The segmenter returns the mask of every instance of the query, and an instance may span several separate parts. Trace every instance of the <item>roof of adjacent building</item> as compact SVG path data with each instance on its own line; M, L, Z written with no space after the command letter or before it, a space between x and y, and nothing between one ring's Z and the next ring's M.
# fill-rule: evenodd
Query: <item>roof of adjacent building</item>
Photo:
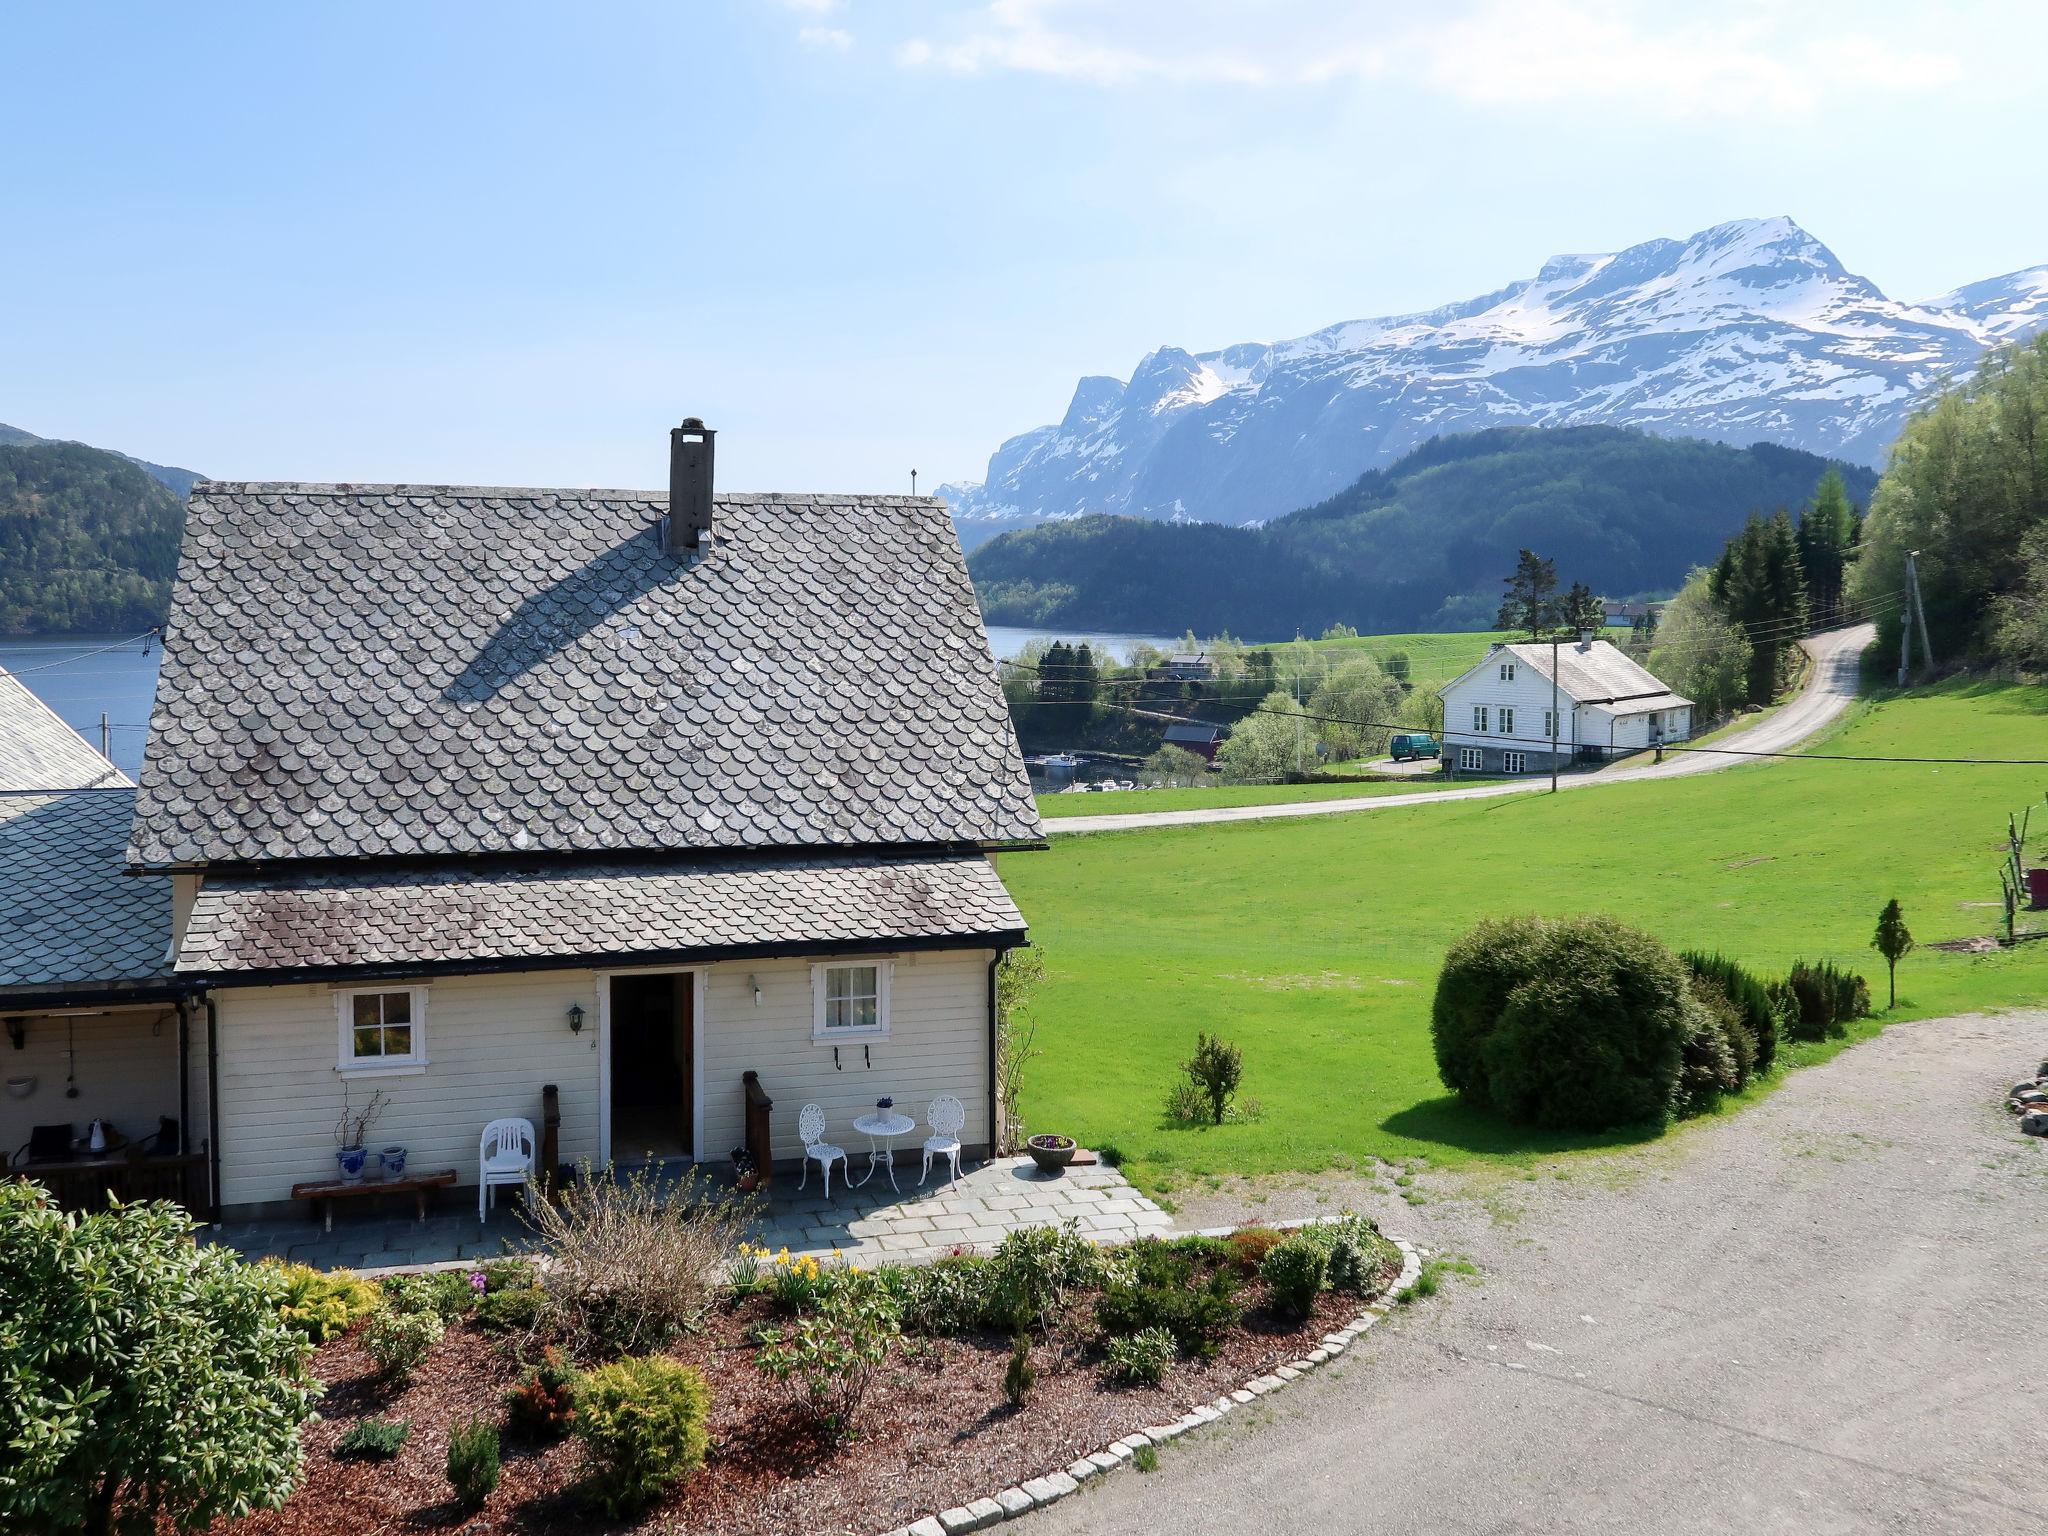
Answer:
M552 863L541 867L436 866L410 870L355 868L326 873L208 877L189 919L177 967L180 974L225 978L257 973L380 969L391 973L619 958L679 960L888 947L993 944L1021 938L1025 924L987 858L970 854L936 857L715 855L633 862Z
M1557 647L1559 692L1576 704L1601 706L1623 715L1690 705L1691 701L1673 690L1609 641L1596 639L1589 642L1571 641ZM1547 643L1511 643L1497 648L1474 667L1438 691L1444 695L1470 677L1498 663L1503 654L1509 654L1547 680L1551 675L1552 647Z
M687 561L664 552L657 528L667 497L636 491L203 483L193 491L129 855L141 867L326 858L1034 843L1043 836L956 536L939 499L861 496L719 496L707 553Z
M0 792L20 790L57 790L90 787L129 787L131 781L13 674L0 667Z
M136 992L159 993L170 991L171 892L168 878L134 878L123 873L123 854L135 799L135 790L116 788L33 794L0 794L0 1001L27 995Z
M1170 724L1164 732L1164 740L1168 742L1193 741L1206 743L1216 741L1222 729L1216 725L1200 723Z

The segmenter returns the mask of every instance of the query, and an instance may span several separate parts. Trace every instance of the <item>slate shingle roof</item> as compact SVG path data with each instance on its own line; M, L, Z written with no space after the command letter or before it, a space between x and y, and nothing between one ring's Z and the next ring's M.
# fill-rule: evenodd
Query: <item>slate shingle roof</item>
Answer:
M140 866L334 857L1026 842L1042 835L962 558L943 503L929 498L720 496L711 552L688 565L662 552L655 526L667 499L642 492L209 483L193 491L129 856Z
M976 855L916 859L837 855L798 859L731 855L630 863L557 863L526 869L439 866L411 871L361 868L339 872L209 877L190 916L178 963L179 973L222 977L247 973L354 967L422 967L615 956L684 957L736 952L781 953L838 946L1021 938L1025 923L988 861Z
M130 786L131 781L26 686L5 669L0 668L0 791Z
M1558 649L1558 688L1565 697L1577 703L1594 703L1621 715L1648 712L1691 703L1610 642L1597 639L1582 648L1576 640L1563 644ZM1444 695L1468 677L1498 663L1503 655L1511 655L1546 680L1551 676L1551 646L1547 643L1509 643L1438 692Z
M167 955L171 932L171 881L165 877L134 877L123 874L123 853L135 800L133 789L97 789L45 794L0 794L0 1006L10 994L139 987L157 991L169 978Z

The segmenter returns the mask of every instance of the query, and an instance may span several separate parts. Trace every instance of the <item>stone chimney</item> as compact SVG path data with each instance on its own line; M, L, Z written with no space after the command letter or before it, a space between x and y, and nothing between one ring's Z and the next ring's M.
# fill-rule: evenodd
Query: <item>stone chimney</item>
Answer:
M712 533L715 432L696 417L688 417L671 434L669 512L662 525L663 548L672 555L695 555Z

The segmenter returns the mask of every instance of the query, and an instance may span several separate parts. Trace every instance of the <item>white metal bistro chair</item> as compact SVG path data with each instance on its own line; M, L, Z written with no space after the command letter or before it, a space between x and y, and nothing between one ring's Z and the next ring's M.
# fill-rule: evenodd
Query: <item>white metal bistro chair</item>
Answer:
M538 1144L532 1122L522 1118L502 1118L490 1122L481 1133L479 1153L479 1221L484 1222L494 1198L494 1188L501 1186L526 1186L531 1178Z
M835 1160L841 1165L843 1182L849 1177L846 1152L838 1146L825 1141L826 1119L824 1110L816 1103L807 1103L799 1110L799 1135L804 1147L804 1163L799 1188L803 1188L807 1182L809 1166L814 1162L820 1165L823 1174L825 1196L830 1199L830 1169Z
M949 1158L952 1179L958 1180L961 1149L959 1137L965 1123L964 1107L958 1097L947 1095L935 1099L928 1105L927 1122L933 1134L923 1142L923 1170L919 1182L921 1186L928 1177L935 1156Z

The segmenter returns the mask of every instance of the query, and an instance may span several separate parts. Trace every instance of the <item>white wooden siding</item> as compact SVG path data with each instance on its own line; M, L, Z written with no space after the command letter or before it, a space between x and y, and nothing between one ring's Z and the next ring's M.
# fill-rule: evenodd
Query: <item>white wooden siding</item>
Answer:
M167 1003L137 1010L67 1016L27 1015L23 1050L17 1051L0 1035L0 1078L34 1077L37 1083L27 1099L0 1092L0 1158L9 1158L27 1142L33 1125L69 1122L83 1136L94 1118L106 1119L123 1135L132 1138L156 1132L160 1116L178 1116L178 1020L175 1005ZM194 1120L203 1124L203 1028L194 1030L193 1050L200 1066L195 1074L201 1091L193 1103ZM67 1032L75 1044L77 1099L66 1099ZM201 1130L190 1132L195 1146Z
M1544 727L1544 713L1552 708L1553 694L1551 680L1525 660L1515 660L1515 679L1504 682L1499 675L1503 652L1489 657L1472 676L1452 684L1444 694L1444 720L1442 741L1446 746L1471 745L1529 752L1548 751L1550 738ZM1575 732L1581 728L1570 696L1560 689L1556 694L1558 744L1561 751L1576 745ZM1483 733L1473 729L1473 710L1478 705L1488 709L1488 729ZM1501 709L1514 709L1514 730L1510 733L1501 730Z
M221 1039L222 1204L230 1207L286 1200L293 1182L336 1177L333 1129L342 1107L344 1076L356 1107L380 1089L391 1101L368 1133L369 1146L406 1145L410 1172L454 1167L462 1184L476 1182L479 1136L490 1119L517 1115L540 1125L542 1085L553 1082L561 1089L561 1156L571 1162L597 1155L598 1099L597 1031L587 1023L580 1036L570 1033L566 1010L577 1001L596 1019L595 977L587 970L434 978L427 986L427 1069L416 1075L374 1076L337 1070L336 988L323 984L217 990Z
M568 1162L599 1157L600 1046L598 977L586 970L436 978L427 983L427 1068L416 1075L375 1076L337 1071L335 986L224 988L214 994L221 1020L222 1204L237 1207L287 1200L292 1183L335 1175L333 1126L340 1113L344 1075L357 1106L380 1088L392 1101L369 1132L370 1147L404 1144L413 1170L454 1167L461 1184L474 1186L478 1135L489 1119L516 1114L540 1122L542 1084L556 1082L562 1095L561 1156ZM830 1136L851 1153L866 1151L851 1122L886 1094L922 1125L930 1098L955 1094L966 1109L965 1144L986 1144L988 1137L987 951L905 953L894 956L889 1037L837 1042L813 1040L812 957L706 966L696 1054L702 1109L700 1145L707 1160L720 1162L743 1138L742 1072L755 1069L774 1101L773 1152L778 1159L800 1156L796 1111L807 1101L824 1105ZM583 1004L588 1021L580 1037L571 1034L565 1016L572 1001ZM203 1078L203 1030L195 1030L195 1059Z
M891 986L891 1020L888 1038L837 1042L837 1069L833 1041L812 1041L812 959L722 965L710 968L698 1057L703 1080L703 1149L708 1159L719 1160L743 1138L742 1073L754 1069L773 1101L772 1148L777 1160L801 1156L796 1117L804 1102L818 1102L825 1110L829 1138L853 1156L866 1153L866 1141L851 1127L854 1117L873 1111L877 1098L892 1096L898 1111L923 1123L930 1099L947 1093L960 1098L968 1118L960 1140L970 1146L988 1142L987 951L905 953L896 957ZM761 984L762 1001L755 1006L750 976ZM922 1138L915 1135L897 1143L914 1148Z

